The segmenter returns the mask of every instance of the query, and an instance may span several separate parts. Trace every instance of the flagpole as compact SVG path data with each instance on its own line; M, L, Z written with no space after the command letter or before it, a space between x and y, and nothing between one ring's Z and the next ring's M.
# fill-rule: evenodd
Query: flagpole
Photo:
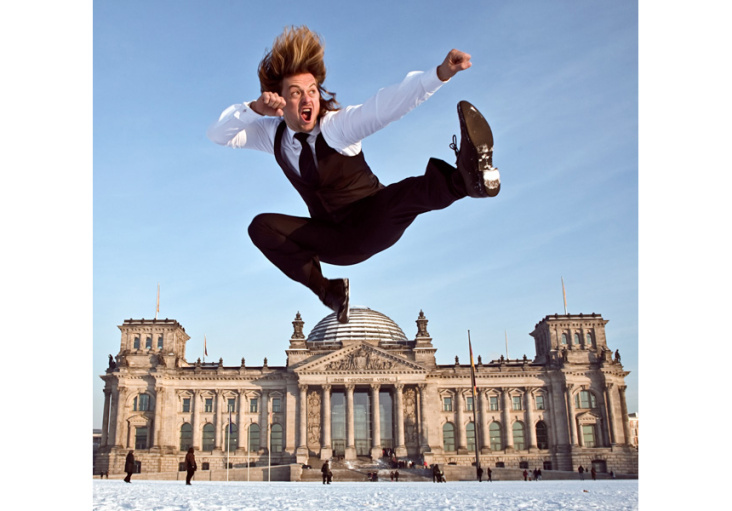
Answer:
M269 417L267 429L268 439L268 482L271 482L271 443L271 433L272 411L270 407L269 413Z
M565 287L563 279L563 277L561 277L562 287L563 296L564 310L564 314L567 315L567 304Z
M469 347L471 370L471 378L473 401L473 411L474 433L475 437L474 441L476 460L476 475L480 467L479 446L480 430L476 414L478 404L475 371L472 348L470 337L470 330L468 330Z

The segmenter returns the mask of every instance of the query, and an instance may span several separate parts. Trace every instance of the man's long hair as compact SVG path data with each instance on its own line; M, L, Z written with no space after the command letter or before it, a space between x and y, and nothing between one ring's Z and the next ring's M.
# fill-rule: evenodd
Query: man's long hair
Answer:
M322 87L326 77L326 68L324 62L324 46L319 35L313 32L306 26L286 27L282 34L275 39L271 49L260 62L258 70L261 92L267 91L282 94L282 82L287 77L303 73L310 73L315 77L320 95L320 116L329 111L334 111L340 109L334 94Z

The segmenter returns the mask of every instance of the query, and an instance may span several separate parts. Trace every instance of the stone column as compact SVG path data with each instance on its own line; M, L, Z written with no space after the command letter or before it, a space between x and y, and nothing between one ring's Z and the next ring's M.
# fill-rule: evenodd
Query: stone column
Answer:
M511 402L508 388L502 388L502 416L504 435L504 450L513 450L513 441L512 428L510 422L510 412Z
M570 446L577 446L578 442L575 413L574 400L572 394L573 384L567 384L565 397L567 402L568 418L570 441Z
M268 443L269 437L269 424L268 420L269 400L269 390L263 390L260 400L261 400L259 426L260 424L260 451L267 454L269 447Z
M192 401L193 408L192 421L192 445L195 450L200 450L202 445L201 442L200 419L201 397L199 390L195 390Z
M246 400L245 396L246 396L244 389L239 389L238 392L237 433L237 440L238 450L242 450L242 448L249 449L246 445L246 434L244 424L245 420Z
M103 390L105 398L104 396L103 420L102 429L101 446L103 447L107 446L109 429L109 418L111 399L111 390L106 388Z
M163 386L155 386L155 406L153 436L151 443L152 448L159 449L162 445L161 438L162 432L164 405L164 400L165 392Z
M466 402L463 394L460 389L455 389L455 397L456 417L457 453L460 454L468 454L467 446L466 431L464 421L464 409Z
M299 437L298 448L302 447L306 448L307 444L307 395L308 385L298 384L299 394Z
M215 430L214 449L217 450L222 450L223 423L222 402L224 398L223 394L218 389L214 393L214 397L213 401L214 407L213 411L214 413L214 426Z
M629 421L625 393L627 386L623 385L624 386L618 386L620 397L621 413L623 428L624 436L624 440L623 444L627 445L631 445L631 439Z
M537 450L537 445L535 431L533 413L534 408L533 403L531 389L525 387L525 417L527 441L527 450Z
M355 445L355 430L354 407L354 397L355 385L349 384L345 386L346 392L346 440L345 459L356 459L357 455Z
M423 453L430 451L428 430L429 431L427 423L428 417L428 413L426 405L427 398L426 397L426 384L419 384L418 387L419 391L420 425L421 434L420 439L420 451Z
M490 440L487 420L488 416L487 410L488 408L488 403L485 390L481 390L479 393L479 404L480 402L479 416L481 439L481 447L480 452L486 454L490 453Z
M128 447L128 441L127 439L128 435L125 427L126 403L128 391L127 387L121 386L118 389L118 400L116 404L116 445L120 447Z
M380 417L379 396L380 384L371 384L372 396L372 444L371 455L372 459L377 459L381 458L382 452L381 446Z
M603 395L605 406L602 408L605 416L605 422L608 426L603 429L604 436L607 440L606 446L615 445L616 443L615 416L613 407L614 407L613 391L615 384L613 383L607 383Z
M407 451L405 443L404 413L403 394L404 384L400 383L395 384L396 406L396 418L397 426L396 431L397 439L395 452L398 457L402 457L407 456Z
M331 394L332 386L328 384L322 386L322 397L321 401L322 421L321 428L322 432L321 459L326 460L332 458L331 419Z

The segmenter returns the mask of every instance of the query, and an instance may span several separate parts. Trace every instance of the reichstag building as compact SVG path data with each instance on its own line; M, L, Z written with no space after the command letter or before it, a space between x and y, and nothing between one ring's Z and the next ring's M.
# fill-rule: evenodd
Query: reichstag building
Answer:
M478 401L473 398L470 360L447 365L436 364L436 348L427 329L428 320L421 311L416 320L416 334L412 340L388 316L365 307L352 308L350 323L340 324L333 313L323 318L306 337L300 313L294 318L285 367L248 366L243 358L239 366L186 360L187 333L181 324L171 319L130 319L122 321L120 351L113 357L103 378L105 395L101 445L94 459L95 474L104 471L115 475L123 472L126 453L134 449L141 473L177 473L189 447L194 447L199 465L212 470L226 467L309 464L331 459L380 459L385 454L420 465L443 464L472 465L476 458L476 442L482 467L539 468L546 470L576 470L579 465L629 474L638 474L638 452L631 444L625 394L627 373L605 338L606 320L596 313L547 316L534 326L535 357L474 362Z

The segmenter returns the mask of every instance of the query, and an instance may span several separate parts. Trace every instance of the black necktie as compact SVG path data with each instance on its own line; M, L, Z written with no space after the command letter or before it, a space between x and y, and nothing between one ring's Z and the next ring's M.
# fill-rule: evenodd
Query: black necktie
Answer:
M293 136L301 143L302 148L299 160L300 175L307 183L316 183L318 180L318 173L312 150L307 140L310 134L306 133L297 133Z

